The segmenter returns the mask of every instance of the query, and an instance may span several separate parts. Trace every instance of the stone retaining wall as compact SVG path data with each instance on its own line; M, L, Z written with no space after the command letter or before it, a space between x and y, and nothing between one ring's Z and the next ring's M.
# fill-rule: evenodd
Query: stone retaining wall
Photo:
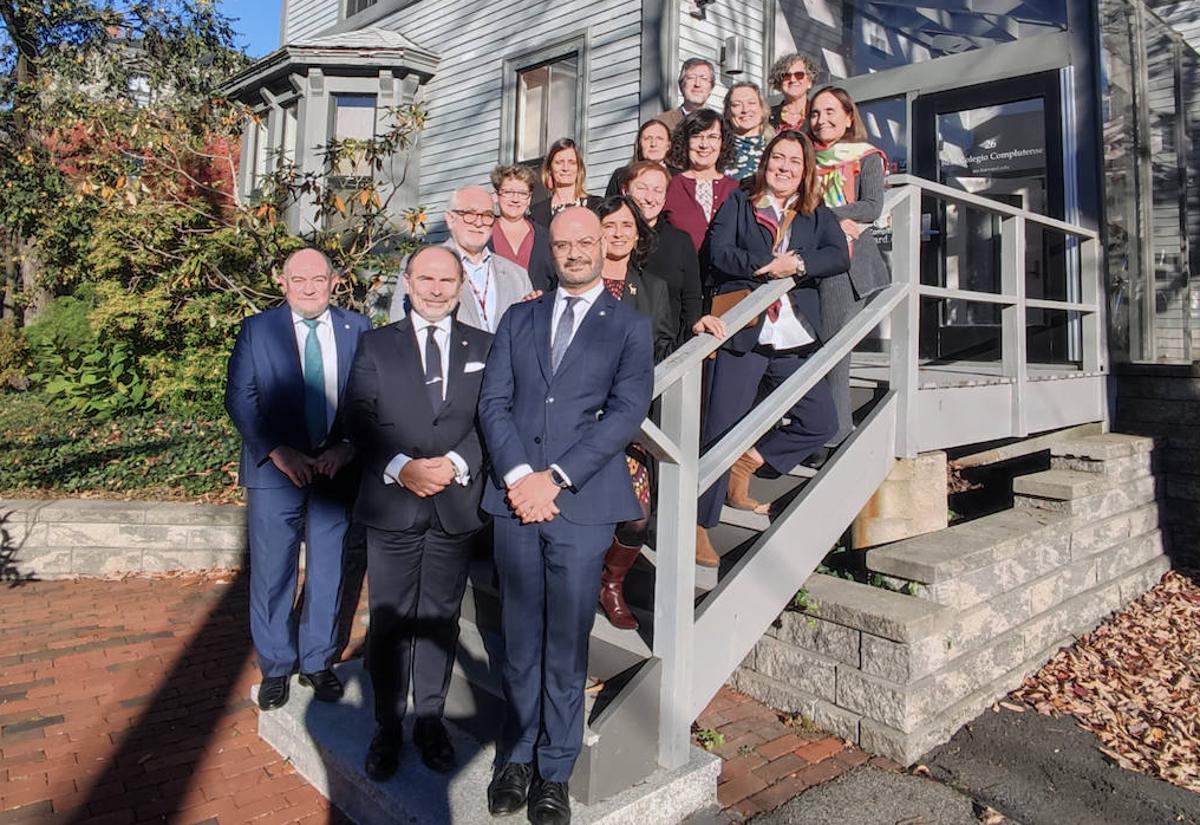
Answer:
M1158 526L1161 485L1155 476L1156 458L1152 439L1120 435L1099 435L1060 443L1052 449L1052 470L1014 480L1014 509L867 552L867 567L899 592L823 575L812 576L806 586L815 605L806 613L786 612L746 659L731 681L736 688L776 708L804 712L822 726L863 747L909 765L1043 665L1059 649L1153 586L1170 567Z
M242 568L247 550L245 510L244 506L128 501L75 500L0 500L0 557L5 578L60 578L74 576L101 576L118 573L152 573L220 568Z
M1117 406L1116 422L1121 431L1156 437L1163 455L1162 469L1165 480L1164 528L1168 533L1168 550L1174 563L1195 566L1200 560L1200 363L1190 365L1162 364L1124 364L1114 366Z

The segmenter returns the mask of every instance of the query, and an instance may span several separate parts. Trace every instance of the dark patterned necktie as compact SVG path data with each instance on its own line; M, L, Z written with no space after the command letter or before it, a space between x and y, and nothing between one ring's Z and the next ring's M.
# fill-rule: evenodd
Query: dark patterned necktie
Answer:
M431 405L435 413L442 406L444 397L441 351L435 339L436 326L431 325L426 328L427 336L425 351L425 384Z

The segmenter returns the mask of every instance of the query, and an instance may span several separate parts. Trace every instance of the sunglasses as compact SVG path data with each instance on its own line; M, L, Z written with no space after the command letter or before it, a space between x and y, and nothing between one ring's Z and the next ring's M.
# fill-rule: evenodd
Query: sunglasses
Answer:
M808 76L807 72L803 71L785 72L780 76L782 81L792 80L801 81L807 78Z

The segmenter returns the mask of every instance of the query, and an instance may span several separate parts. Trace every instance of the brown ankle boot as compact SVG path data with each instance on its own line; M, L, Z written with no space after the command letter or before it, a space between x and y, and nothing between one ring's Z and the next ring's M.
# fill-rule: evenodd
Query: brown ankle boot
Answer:
M601 580L599 603L610 623L620 629L635 629L639 626L637 620L630 610L623 596L623 586L626 576L640 553L640 548L622 545L614 539L606 555Z
M748 492L750 479L759 468L763 466L764 462L753 458L748 452L743 454L731 468L726 497L726 503L733 508L765 514L769 511L769 504L763 504L751 498Z
M718 567L720 562L720 558L716 552L709 538L706 527L697 526L696 531L696 545L695 560L697 565L705 567Z

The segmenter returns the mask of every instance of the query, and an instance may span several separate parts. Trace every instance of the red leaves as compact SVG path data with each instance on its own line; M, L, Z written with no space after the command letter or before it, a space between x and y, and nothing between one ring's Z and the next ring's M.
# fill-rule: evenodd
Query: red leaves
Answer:
M1121 767L1140 771L1194 791L1200 791L1200 692L1196 688L1200 675L1200 586L1188 574L1169 572L1162 582L1111 620L1063 650L1011 695L1047 715L1069 713L1102 741L1101 751Z

